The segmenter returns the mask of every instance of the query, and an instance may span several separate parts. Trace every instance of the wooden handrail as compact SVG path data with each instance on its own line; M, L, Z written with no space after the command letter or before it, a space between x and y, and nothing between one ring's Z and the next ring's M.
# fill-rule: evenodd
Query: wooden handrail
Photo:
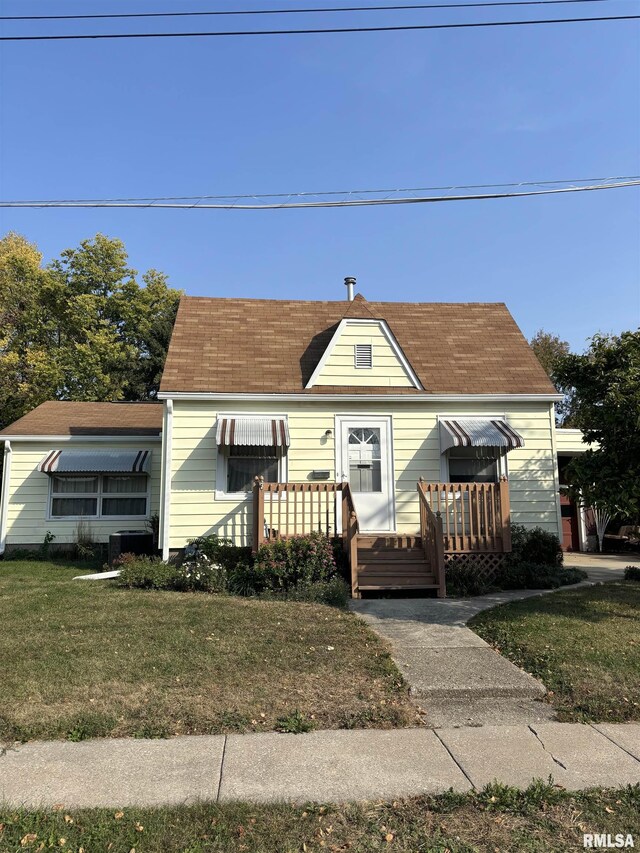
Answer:
M503 476L499 483L427 483L423 481L423 488L427 502L432 510L441 516L443 528L445 552L452 553L485 551L490 552L510 552L511 546L509 488L507 480Z
M438 586L437 597L446 597L445 561L444 556L444 541L442 521L439 513L434 513L427 499L424 482L421 478L417 485L419 499L421 540L423 545L426 560L432 570Z
M354 502L349 483L310 482L290 483L267 483L261 476L254 479L253 498L252 549L255 553L264 542L298 536L320 531L329 537L340 537L350 562L352 595L358 596L357 569L357 537L359 526ZM338 507L338 496L340 496L340 507Z

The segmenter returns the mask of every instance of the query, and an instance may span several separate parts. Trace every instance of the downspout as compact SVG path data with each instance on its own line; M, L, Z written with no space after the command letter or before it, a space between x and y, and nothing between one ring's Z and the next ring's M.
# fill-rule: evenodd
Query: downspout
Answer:
M168 398L165 402L165 415L163 433L163 453L162 506L161 510L162 516L161 532L162 536L162 560L168 561L170 553L170 516L172 472L171 474L172 456L173 401Z
M552 453L553 457L554 485L556 505L557 522L557 535L561 544L563 544L563 533L562 518L560 498L560 488L558 462L556 435L555 408L555 403L550 403L550 420Z
M9 494L12 454L11 442L8 439L4 441L4 461L2 483L2 488L0 498L0 555L4 555L6 544L7 522L8 516Z

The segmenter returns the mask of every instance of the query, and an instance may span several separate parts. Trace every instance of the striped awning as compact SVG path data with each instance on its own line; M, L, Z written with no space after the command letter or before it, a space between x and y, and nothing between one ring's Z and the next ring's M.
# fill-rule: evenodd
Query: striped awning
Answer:
M524 447L524 438L505 421L500 419L460 418L458 419L440 419L440 444L442 453L452 447L494 447L503 448L507 452L514 449Z
M54 450L47 454L37 467L39 471L47 474L100 473L149 473L151 458L151 450L87 451L65 450Z
M290 443L288 426L286 419L256 418L220 418L217 423L216 441L218 446L252 446L275 447L288 447Z

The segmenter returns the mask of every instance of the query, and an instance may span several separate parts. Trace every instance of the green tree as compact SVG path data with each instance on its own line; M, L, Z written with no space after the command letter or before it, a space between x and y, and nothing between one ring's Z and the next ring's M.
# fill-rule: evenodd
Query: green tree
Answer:
M180 295L179 291L169 288L165 276L154 270L144 273L141 284L136 280L137 272L129 267L127 253L121 241L99 234L74 249L68 249L46 268L42 268L42 257L35 246L19 235L9 234L0 243L0 387L4 403L0 416L0 425L6 425L45 399L95 400L127 399L134 400L154 399L157 391Z
M598 334L594 336L586 355L565 355L555 368L558 379L565 387L574 387L572 423L582 431L586 442L599 445L572 460L569 469L575 495L579 493L586 504L624 515L634 522L640 520L640 331L627 331L618 336Z
M570 351L569 343L558 336L540 329L535 334L529 343L540 363L558 391L565 396L562 402L556 404L556 421L558 425L567 426L571 425L573 389L564 385L559 380L555 370L559 364Z

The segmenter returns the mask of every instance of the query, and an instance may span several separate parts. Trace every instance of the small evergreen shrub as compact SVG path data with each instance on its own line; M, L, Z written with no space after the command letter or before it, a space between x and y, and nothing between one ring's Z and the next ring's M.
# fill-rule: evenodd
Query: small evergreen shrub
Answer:
M625 568L624 573L624 578L627 580L640 581L640 567L630 565Z
M563 555L559 538L555 535L546 531L539 527L527 528L522 525L511 524L512 552L507 556L506 561L513 564L520 563L533 563L541 565L556 566L562 565Z
M565 568L561 566L552 566L530 562L522 562L513 564L505 560L494 576L494 583L496 587L507 590L516 589L555 589L563 586L577 583L587 578L587 573L577 568Z
M270 593L265 593L263 597L274 598L284 598L290 601L316 603L341 608L346 608L350 595L350 587L341 577L337 576L327 581L318 581L310 583L302 582L293 587L289 588L286 594Z
M229 572L241 563L251 560L251 548L235 546L230 539L211 534L205 537L200 537L190 540L185 552L185 559L189 559L194 556L204 555L212 562L224 567Z
M477 567L470 561L463 559L458 559L454 557L447 562L445 567L447 594L459 597L466 597L484 595L498 584L492 584L487 580L478 575Z

